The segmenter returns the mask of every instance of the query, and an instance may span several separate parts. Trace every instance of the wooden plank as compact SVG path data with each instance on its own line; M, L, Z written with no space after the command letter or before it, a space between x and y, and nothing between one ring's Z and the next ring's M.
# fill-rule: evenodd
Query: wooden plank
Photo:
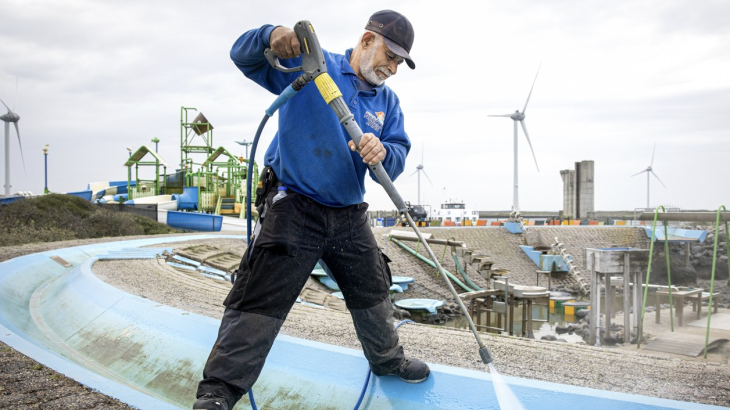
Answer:
M676 333L670 333L659 336L648 343L645 347L646 350L650 350L681 355L695 357L703 354L705 343L705 336ZM729 339L723 338L711 337L708 344L708 351Z
M62 258L58 256L53 256L50 258L64 267L68 268L74 266Z
M657 220L660 221L676 221L693 222L715 222L717 218L717 212L659 212ZM655 216L654 212L644 212L638 215L638 220L649 221L653 221ZM730 221L730 212L720 212L720 221L725 222Z
M710 329L726 330L730 331L730 314L726 313L721 313L715 314L713 313L710 320ZM691 322L686 325L690 326L694 326L699 327L706 328L707 324L707 319L706 317Z

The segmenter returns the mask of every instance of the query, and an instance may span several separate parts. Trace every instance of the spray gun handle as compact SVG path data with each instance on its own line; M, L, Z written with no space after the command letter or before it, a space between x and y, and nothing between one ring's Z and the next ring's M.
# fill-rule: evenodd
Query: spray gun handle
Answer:
M266 47L264 54L266 58L272 67L280 71L285 72L294 72L303 71L303 67L301 66L290 68L285 67L280 64L278 57L272 49Z
M322 50L315 32L311 23L307 20L301 20L294 25L293 29L300 44L301 57L302 61L300 66L296 67L288 68L281 65L274 51L269 48L266 49L264 53L271 66L280 71L285 72L291 72L304 71L303 77L308 82L320 75L327 72L327 69Z
M320 75L328 73L322 50L315 32L310 22L306 20L302 20L295 24L293 30L297 36L300 46L302 65L290 68L282 66L275 52L271 48L266 48L264 52L266 58L270 65L277 70L288 73L304 71L290 86L286 88L266 111L267 116L271 117L276 110L311 81Z

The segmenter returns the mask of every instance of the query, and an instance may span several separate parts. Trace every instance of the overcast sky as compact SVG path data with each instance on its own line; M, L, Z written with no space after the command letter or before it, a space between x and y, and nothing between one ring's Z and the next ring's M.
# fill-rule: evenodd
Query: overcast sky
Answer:
M394 183L405 200L418 203L418 177L412 174L421 160L432 183L421 177L421 202L437 207L444 200L457 199L478 210L509 210L512 205L513 157L513 122L508 118L487 118L491 114L507 114L523 108L538 67L542 64L526 113L526 124L539 165L538 172L521 129L519 136L520 209L557 211L562 208L562 169L573 169L575 161L595 160L595 206L597 210L630 210L647 205L646 174L631 176L649 167L655 143L654 171L666 186L651 178L651 204L693 209L711 209L730 204L730 4L727 0L509 1L387 1L349 2L322 0L316 2L272 1L58 1L2 0L0 11L0 97L22 117L19 124L25 162L24 170L17 139L11 128L11 179L13 191L43 192L43 145L49 144L49 188L55 192L83 190L89 182L126 179L127 147L154 146L150 139L160 138L160 155L170 164L180 164L180 106L195 107L214 125L214 144L239 155L246 151L233 141L252 140L261 117L275 97L245 78L229 59L230 46L242 32L267 23L290 26L303 19L312 21L324 49L341 53L355 44L370 14L389 7L408 16L417 32L411 54L418 67L413 71L404 66L386 83L399 95L413 146L403 174ZM366 198L372 209L394 209L381 187L369 182ZM276 128L276 121L269 121L257 155L259 164ZM4 164L0 169L0 183L5 181Z

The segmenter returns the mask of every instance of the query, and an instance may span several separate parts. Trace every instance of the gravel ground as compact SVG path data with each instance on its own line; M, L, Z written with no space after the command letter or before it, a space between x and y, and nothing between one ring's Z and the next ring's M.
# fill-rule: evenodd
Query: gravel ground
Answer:
M653 354L630 346L623 348L601 348L579 345L482 334L482 339L489 347L495 359L495 365L500 374L564 384L692 402L730 406L730 364L721 360L702 360ZM94 272L107 282L122 289L171 306L216 318L221 318L223 309L220 303L231 286L223 282L182 274L157 261L102 261L94 265ZM28 359L2 345L3 353L0 357L0 408L83 408L94 409L129 408L122 405L107 404L89 397L88 390L47 370L23 373L12 371L14 365L22 366ZM487 368L480 362L474 337L469 331L434 326L407 324L398 330L407 354L430 362L482 371ZM282 330L284 334L337 345L360 349L349 314L335 310L313 308L296 304ZM69 242L0 248L0 261L27 253L77 245L88 241ZM205 243L241 253L241 242L229 239L205 240ZM51 407L67 384L76 386L64 398L70 403L89 403ZM49 387L53 394L40 393L32 388L37 382ZM190 246L191 242L169 244L175 248ZM40 365L27 361L30 370ZM653 322L653 316L647 313L647 322ZM14 406L10 403L28 403ZM404 272L392 272L400 276Z
M104 410L131 409L131 407L117 400L94 391L42 365L10 348L0 341L0 409L52 409L83 410L87 409Z

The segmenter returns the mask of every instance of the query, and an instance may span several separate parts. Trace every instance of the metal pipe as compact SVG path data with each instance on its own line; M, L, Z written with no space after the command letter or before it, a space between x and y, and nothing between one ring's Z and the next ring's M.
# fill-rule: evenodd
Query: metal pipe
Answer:
M725 222L730 222L730 212L724 211L726 212L656 212L658 222L659 221L674 221L697 222L715 222L719 214L720 221ZM638 220L646 221L649 220L653 221L655 217L655 212L643 212L638 216Z
M417 257L424 262L435 268L439 269L440 274L443 271L446 275L449 278L459 285L460 287L468 292L476 290L471 288L464 284L460 281L454 275L442 268L440 269L440 265L438 266L431 260L421 255L417 252L393 237L389 238L397 244L402 247L410 253ZM427 251L430 251L430 247L426 245Z
M513 143L514 147L513 178L514 178L513 191L513 212L520 212L519 201L519 194L518 171L518 122L513 120L514 126L514 139Z
M715 224L715 234L714 243L713 258L708 305L708 313L704 351L704 357L706 360L708 347L712 313L715 273L717 258L718 242L720 230L720 220L721 209L727 211L726 206L722 205L717 209L717 216ZM726 254L730 254L730 242L726 241ZM725 226L725 234L727 239L728 233L728 224L726 221ZM698 306L698 314L701 307L701 302Z
M10 148L9 141L9 122L5 122L4 125L5 137L4 141L5 147L5 183L4 187L5 197L10 196L11 187L10 182L10 163L9 146Z
M595 275L596 279L595 298L596 302L595 317L595 322L591 323L595 330L595 346L601 346L600 324L601 304L601 291L600 293L601 285L601 280L600 273L595 271L595 257L594 255L593 266L593 275ZM595 297L592 293L591 298Z
M398 210L406 219L408 223L425 247L431 259L435 263L447 286L465 316L480 347L479 353L482 360L486 365L493 361L491 354L486 346L482 342L467 310L448 278L445 271L441 265L408 212L408 207L396 189L390 177L383 167L382 162L367 166L377 181L384 189ZM332 109L357 148L360 146L360 141L363 133L344 101L342 94L335 83L326 72L322 72L314 78L315 83L325 101ZM311 38L316 39L316 35Z
M509 294L509 278L506 276L496 276L492 278L496 281L499 280L504 280L504 297L505 309L504 313L505 319L505 326L504 330L507 331L510 336L512 335L512 326L513 314L511 301ZM494 288L497 288L496 283Z
M45 148L44 151L44 194L48 194L49 193L47 179L48 181L47 174L47 157L48 153L47 152L47 148Z
M453 246L466 247L466 243L461 241L455 241L447 239L427 238L426 237L425 241L432 244L442 245L449 246ZM390 234L389 237L395 238L402 241L406 241L419 242L419 239L411 236L394 234Z
M487 365L493 361L491 354L486 346L482 341L476 328L466 308L456 292L453 286L447 277L443 268L438 262L438 260L428 244L425 241L420 231L408 212L404 212L404 216L416 234L423 243L431 259L436 265L444 280L447 286L464 315L475 338L479 346L479 352L483 362Z
M630 343L630 318L631 320L630 307L631 298L630 295L630 278L631 274L630 269L630 256L628 252L624 252L624 272L623 276L624 316L624 343ZM638 310L635 304L634 310Z
M661 205L656 208L653 218L652 233L649 252L649 260L647 268L646 279L642 304L642 310L640 323L643 325L644 318L649 285L650 276L652 264L654 246L656 238L656 223L659 219L659 215L666 214L666 209ZM670 268L669 263L668 241L665 241L665 252L667 256L668 286L670 304L670 308L669 312L670 316L671 331L674 332L673 312L674 306L672 298L672 290L671 279L669 275ZM637 342L637 350L641 345L642 335L639 331ZM667 225L666 221L664 221L665 238L668 238ZM718 219L719 217L719 210L718 212ZM663 212L660 212L660 208Z
M472 282L462 267L455 252L452 251L452 256L453 258L458 271L464 279L467 284L476 290L480 291L484 289Z

